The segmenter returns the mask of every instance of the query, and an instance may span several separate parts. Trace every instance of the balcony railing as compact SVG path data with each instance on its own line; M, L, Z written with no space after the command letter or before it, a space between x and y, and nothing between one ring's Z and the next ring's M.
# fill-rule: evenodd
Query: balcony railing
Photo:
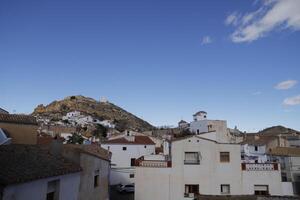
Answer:
M278 169L278 163L242 163L241 166L243 171L277 171Z
M138 159L137 158L135 165L136 166L141 167L158 168L168 168L172 166L171 161L154 160L143 160L143 157L142 157Z
M199 165L200 164L200 160L184 160L184 164L187 165Z

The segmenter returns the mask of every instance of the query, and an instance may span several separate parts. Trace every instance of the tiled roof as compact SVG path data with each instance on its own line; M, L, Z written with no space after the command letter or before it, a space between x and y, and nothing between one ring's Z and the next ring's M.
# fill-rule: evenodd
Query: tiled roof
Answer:
M51 155L48 151L42 149L36 145L4 145L0 146L0 185L4 186L14 184L32 181L34 180L67 174L74 173L81 171L80 166L66 160L62 157L56 156Z
M300 148L292 147L278 147L271 149L268 154L276 156L276 155L279 156L289 156L300 157Z
M245 140L240 144L244 145L242 144L254 145L263 146L261 145L266 145L270 142L279 138L276 136L265 136L259 135L261 136L255 135L248 135L247 133Z
M90 155L95 156L102 159L109 161L111 156L110 152L104 149L98 145L94 144L88 145L84 145L70 144L66 144L62 146L64 147L62 148L67 149L72 149L76 150L80 152L86 153Z
M37 125L37 122L35 117L28 115L9 114L0 114L0 123L2 122L7 123L24 124L28 124Z
M103 143L104 144L123 144L140 145L155 145L155 143L147 136L131 136L134 137L134 141L130 141L125 138L125 137L109 140Z

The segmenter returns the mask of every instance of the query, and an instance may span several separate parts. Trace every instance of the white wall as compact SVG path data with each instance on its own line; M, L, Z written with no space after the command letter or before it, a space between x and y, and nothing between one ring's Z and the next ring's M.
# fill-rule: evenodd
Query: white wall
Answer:
M142 157L140 156L155 154L155 145L143 145L123 144L102 144L101 146L105 149L109 150L112 154L111 163L112 167L111 171L110 184L113 185L121 183L123 184L127 184L135 182L133 178L129 178L129 174L134 173L134 167L131 166L131 158L135 158L136 159ZM125 152L122 147L126 147L127 149Z
M282 182L282 195L287 196L293 196L294 194L292 182Z
M270 194L272 195L276 195L281 196L282 194L282 188L281 175L280 171L242 171L242 176L243 194L249 195L253 195L254 193L254 185L268 185Z
M201 133L207 133L204 137L213 137L215 138L208 138L210 139L214 139L219 142L222 143L229 143L231 140L232 139L230 134L228 130L227 129L227 122L224 120L201 120L199 121L194 121L190 123L190 131L195 134L198 134L198 132L202 135ZM213 133L214 134L213 136L209 135L209 133ZM210 129L209 127L210 125Z
M170 187L171 177L171 168L145 168L137 167L136 169L136 173L135 196L135 200L171 200L170 198L171 192L172 192ZM182 197L181 200L183 199Z
M76 200L78 199L78 195L80 180L80 173L75 173L73 174L72 174L61 176L54 177L28 182L22 184L12 185L5 188L3 194L3 200L44 200L46 199L48 184L49 181L57 180L59 179L60 180L59 185L60 186L59 193L59 199L62 200Z
M269 185L269 190L271 195L282 195L281 172L279 171L241 171L241 164L240 145L236 144L221 144L203 139L194 136L183 140L173 141L171 150L172 154L172 168L155 168L137 167L135 187L136 185L136 192L135 196L136 200L148 200L153 199L164 200L168 199L175 200L182 200L184 197L184 186L190 184L195 184L199 185L199 190L200 194L209 195L221 195L221 184L230 184L230 195L239 195L254 194L254 185ZM190 165L184 164L184 152L200 152L201 156L200 165ZM230 152L230 162L226 163L220 162L220 152Z
M242 145L242 151L245 156L245 160L248 162L253 163L256 161L254 160L258 160L259 163L263 163L267 162L266 147L266 145L254 145L244 144L246 145ZM257 157L257 159L254 159L248 157ZM257 151L255 151L255 146L257 146Z

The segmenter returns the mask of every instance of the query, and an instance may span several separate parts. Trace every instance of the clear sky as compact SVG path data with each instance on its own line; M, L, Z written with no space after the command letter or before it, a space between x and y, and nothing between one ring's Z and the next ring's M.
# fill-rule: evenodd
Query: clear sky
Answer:
M241 130L252 131L279 124L300 130L300 54L300 5L298 0L228 0L224 1L214 0L47 0L1 0L0 8L0 107L16 113L31 113L38 104L47 104L54 100L67 96L80 94L98 99L103 96L118 105L155 125L176 125L180 119L191 121L194 113L200 110L206 110L210 119L227 119L230 127L238 126Z

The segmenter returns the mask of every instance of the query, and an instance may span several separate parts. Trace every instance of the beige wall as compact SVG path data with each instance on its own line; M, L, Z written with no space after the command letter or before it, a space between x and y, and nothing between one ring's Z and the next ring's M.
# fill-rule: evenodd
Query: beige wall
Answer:
M80 163L80 165L83 169L81 176L79 200L87 200L85 199L94 200L108 200L109 196L108 192L109 190L109 173L110 169L109 162L104 160L99 159L95 159L95 157L87 154L81 154ZM94 187L94 176L99 169L99 186L95 188Z
M108 200L109 196L108 191L109 193L109 181L110 165L109 161L103 160L97 157L84 153L80 153L73 149L63 149L63 156L81 165L82 170L80 178L80 185L79 196L78 200L87 200L85 199L94 200ZM97 173L99 176L99 186L95 188L94 185L94 177Z
M37 139L38 131L37 133L38 126L36 125L17 124L11 123L6 123L0 122L0 128L2 128L8 136L8 137L12 138L12 143L15 144L37 144Z

